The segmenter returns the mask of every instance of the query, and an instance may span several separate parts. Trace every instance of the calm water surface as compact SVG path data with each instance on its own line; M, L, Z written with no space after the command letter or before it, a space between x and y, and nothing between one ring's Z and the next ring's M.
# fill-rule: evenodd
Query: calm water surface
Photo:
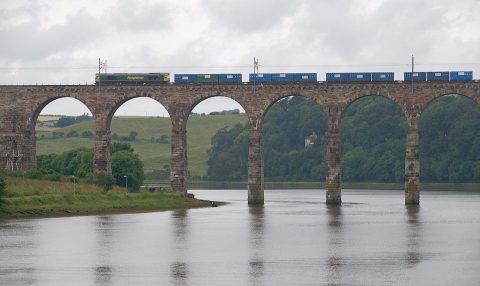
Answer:
M405 207L403 191L344 191L342 207L326 207L324 190L290 190L266 191L265 207L248 207L246 191L225 190L193 191L201 199L228 201L228 205L221 207L157 213L0 221L0 285L420 285L480 285L480 193L452 192L422 192L420 207Z

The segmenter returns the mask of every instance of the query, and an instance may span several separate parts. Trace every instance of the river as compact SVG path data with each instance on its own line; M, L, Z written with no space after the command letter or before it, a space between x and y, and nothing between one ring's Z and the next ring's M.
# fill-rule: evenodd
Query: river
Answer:
M152 213L14 220L0 220L0 285L251 285L480 285L480 192L422 192L420 207L405 207L403 191L344 190L342 194L343 206L326 206L324 190L266 190L264 207L248 207L246 190L198 190L193 192L197 198L229 202L221 207Z

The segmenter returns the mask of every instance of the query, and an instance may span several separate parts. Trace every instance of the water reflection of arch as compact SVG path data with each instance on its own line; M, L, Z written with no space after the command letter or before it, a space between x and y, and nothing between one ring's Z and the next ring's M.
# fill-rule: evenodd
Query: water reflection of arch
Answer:
M420 209L420 205L406 205L406 218L407 222L406 239L407 246L404 260L407 267L413 267L417 265L423 261L423 256L421 252L422 244L421 240L423 236L422 232L423 230L421 222Z
M172 232L173 246L174 244L173 257L174 257L170 264L170 277L172 285L188 285L189 264L186 261L186 253L188 250L189 227L188 210L177 210L171 212Z
M254 205L249 207L249 238L250 242L251 256L248 263L248 267L249 281L251 285L263 285L263 278L265 271L265 262L263 258L265 256L264 252L265 234L265 220L264 205Z
M344 246L344 233L343 226L342 207L339 205L327 205L327 214L328 218L327 223L327 232L328 236L327 243L328 254L326 264L326 278L329 285L335 285L341 281L343 277L342 275L343 257L341 251Z
M95 233L97 237L96 241L98 250L95 252L97 256L97 264L96 262L94 277L95 275L95 285L107 286L108 285L113 285L112 282L113 270L111 265L112 263L112 257L109 255L112 253L113 243L112 239L115 237L113 228L115 224L115 220L113 216L98 216L94 222L95 224Z

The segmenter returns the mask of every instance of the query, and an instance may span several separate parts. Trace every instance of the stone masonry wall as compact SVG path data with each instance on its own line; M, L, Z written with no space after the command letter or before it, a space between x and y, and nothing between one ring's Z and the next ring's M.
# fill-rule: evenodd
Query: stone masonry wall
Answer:
M252 204L264 204L264 167L262 135L263 119L269 107L281 98L298 95L305 96L314 100L328 115L327 151L328 169L326 203L341 204L340 135L340 121L343 111L353 102L362 96L383 96L392 100L403 110L408 124L406 140L405 171L405 204L418 204L420 186L419 173L420 167L419 152L418 124L421 113L430 102L438 97L449 94L459 94L470 98L480 104L480 82L433 82L415 83L413 94L410 83L386 83L330 84L323 83L283 84L236 84L212 85L213 84L142 86L103 86L99 87L90 85L54 86L0 86L0 95L3 99L0 104L0 162L5 168L15 171L33 169L36 165L35 123L41 110L53 100L64 97L73 97L84 103L90 110L95 120L96 133L94 163L95 172L111 172L110 152L111 136L110 127L113 114L122 104L131 99L139 97L148 97L157 101L167 109L172 120L171 183L174 190L186 193L188 188L187 179L187 141L186 124L190 113L196 104L209 97L224 96L234 99L245 109L250 123L250 141L248 183L248 201Z

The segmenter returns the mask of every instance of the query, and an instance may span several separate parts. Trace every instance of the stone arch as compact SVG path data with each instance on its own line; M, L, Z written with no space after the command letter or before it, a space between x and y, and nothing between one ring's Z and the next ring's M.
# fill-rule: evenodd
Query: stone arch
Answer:
M251 121L246 110L244 105L240 102L237 97L228 96L220 94L216 94L196 99L193 104L189 105L187 115L186 113L185 130L193 127L188 124L192 124L193 120L190 120L193 110L203 102L213 98L223 98L227 99L236 105L239 105L241 109L245 112L243 116L247 125L249 131L251 128ZM245 170L242 168L248 165L248 161L242 156L239 160L215 160L211 170L216 170L211 173L213 176L221 174L223 177L227 177L233 173L227 171L232 171ZM202 175L208 175L207 171L210 167L206 164L209 158L204 156L208 154L205 152L201 158L197 158L197 165L194 165L192 161L187 162L188 175L194 177L200 175L198 171L195 175L195 170L199 170L201 164L205 169L205 173ZM189 140L187 135L186 138L186 151L190 154L192 146L195 143ZM229 122L229 133L235 125L234 122ZM221 125L217 126L219 130L225 127L227 124L222 122ZM243 182L244 178L239 176L239 179ZM197 115L197 120L201 120ZM245 186L247 185L245 177ZM243 128L244 123L241 123ZM221 172L226 170L226 173ZM212 123L214 122L210 121L208 122ZM234 130L240 130L239 128ZM244 144L239 146L245 146Z
M124 97L114 102L105 114L103 118L99 119L97 123L97 132L101 130L101 135L106 134L102 137L105 142L105 148L103 148L103 154L110 162L112 153L109 148L115 138L115 133L112 132L118 127L118 123L115 128L112 125L116 113L125 103L142 99L149 102L137 102L142 107L147 105L162 108L157 111L165 111L169 118L168 122L166 118L162 119L161 124L155 126L155 132L148 134L143 133L135 129L131 130L127 130L127 132L134 131L138 132L139 137L144 140L147 138L153 142L160 142L160 135L167 135L169 140L171 139L172 121L171 114L166 105L162 104L160 100L156 97L145 94L139 94L132 96ZM138 142L134 141L129 143L135 148L145 165L145 174L148 175L147 173L156 170L160 170L163 165L169 164L170 148L167 148L164 144L153 147L156 151L156 155L152 156L150 163L145 162L146 158L140 147L136 148L135 146ZM139 116L144 116L142 111L136 110L136 112L142 112ZM158 129L160 125L162 130ZM167 141L161 141L166 143Z
M326 108L318 103L315 97L293 92L291 95L286 95L276 96L274 102L269 102L268 107L262 115L262 134L268 134L265 129L266 119L273 106L278 103L284 101L284 104L292 104L290 100L297 99L297 104L301 102L313 102L311 109L311 115L318 115L319 117L314 116L301 118L296 126L287 132L274 132L278 140L271 140L272 137L263 137L264 144L268 144L272 148L265 148L264 155L265 176L276 179L288 175L301 180L314 180L318 182L324 181L326 174L322 174L327 166L326 148L328 128L328 114ZM288 112L291 115L299 113L292 113L292 108L289 111L276 109L278 115L284 118L290 118ZM293 158L286 154L294 150L299 152ZM284 148L289 151L284 153L276 152ZM288 126L290 121L283 120L284 126ZM285 141L279 145L275 146L279 141ZM300 156L305 156L305 154L311 154L308 158ZM302 169L302 173L294 171ZM306 140L311 142L305 144Z
M285 98L297 96L306 98L316 103L316 106L326 113L327 111L324 105L319 104L317 98L311 95L304 94L297 92L293 92L287 95L282 94L276 95L273 98L269 99L269 101L263 110L260 118L261 120L261 126L263 126L263 123L266 115L271 107L276 103Z
M117 110L124 104L129 101L133 99L144 98L148 98L153 100L160 104L161 106L165 108L170 118L172 119L171 112L166 104L163 103L157 98L148 94L139 94L141 95L136 95L124 97L114 102L110 109L106 115L104 128L110 130L111 124L111 122Z
M25 132L25 136L28 146L29 151L29 155L31 158L31 165L29 168L37 168L37 159L36 161L37 153L37 148L36 128L36 124L41 113L44 109L46 107L51 103L59 99L67 98L71 98L75 100L77 105L79 103L88 109L89 112L94 116L91 108L80 98L72 96L64 95L66 96L57 96L48 98L44 100L39 101L32 110L33 111L27 121L27 132Z
M469 124L463 125L459 125L456 119L461 118L468 121L472 120L471 123L477 122L475 117L463 117L462 114L466 114L467 110L473 111L478 115L480 108L480 98L468 93L450 92L443 92L433 95L422 107L418 121L419 137L420 144L419 153L420 157L424 163L421 166L422 179L430 181L438 181L455 182L455 174L468 174L470 171L472 176L470 179L465 177L459 180L471 180L478 181L474 175L476 172L469 168L463 169L461 166L463 162L478 162L477 156L470 153L472 146L478 146L478 136L474 135L479 131L477 123L473 125L476 129L469 129L473 126ZM432 113L428 114L429 109L435 106L443 108L442 112ZM441 116L443 120L431 120L428 125L429 114L431 118L437 118ZM457 148L464 151L452 153L453 148ZM451 107L450 112L454 112L453 116L443 107ZM472 137L461 137L465 134L469 134ZM430 144L430 140L434 140L435 144ZM467 102L469 106L462 105ZM435 122L441 122L441 124L435 124ZM459 140L460 137L465 140Z
M387 95L380 93L372 93L368 94L361 93L357 94L356 94L352 97L348 97L346 104L342 105L341 108L340 113L341 111L341 117L343 117L344 112L355 102L360 99L363 98L371 96L374 97L382 97L387 99L396 104L402 111L405 119L407 119L409 113L406 106L400 102L398 101L397 97Z
M200 98L195 99L189 106L187 110L187 117L190 117L189 116L195 107L202 102L208 99L218 97L223 97L228 98L234 101L242 107L246 114L249 119L252 118L252 112L250 106L242 101L241 98L236 97L228 95L229 94L222 94L218 93L220 94L213 94L205 96L203 96Z
M340 134L346 134L345 121L348 109L356 103L359 103L362 99L371 98L377 98L386 99L385 102L393 103L394 109L401 111L402 117L399 122L387 130L398 131L393 133L382 133L383 137L375 137L383 141L376 142L372 140L374 138L369 136L363 143L367 143L368 147L359 142L350 144L351 149L347 150L349 146L343 145L345 139L339 136L341 148L340 158L341 161L342 177L353 181L358 180L377 180L380 174L386 175L380 180L394 180L400 182L404 179L405 161L405 151L408 133L408 116L409 114L395 98L378 94L367 94L348 98L347 104L342 106L340 120ZM383 144L387 144L382 148L391 147L380 152L387 154L391 153L387 158L394 160L377 160L370 165L370 169L377 169L376 178L361 177L357 177L358 173L354 170L361 170L360 166L351 167L351 163L355 164L367 158L376 147ZM391 150L398 150L400 142L403 149L403 153L391 152ZM371 122L365 126L360 130L372 130ZM399 127L403 122L404 128L403 133ZM391 173L385 173L381 170L395 171ZM384 122L388 127L391 121ZM373 121L380 124L383 121ZM349 179L349 174L352 175ZM394 144L391 146L388 144Z
M427 100L421 107L420 114L420 118L423 113L428 107L432 102L445 96L456 95L466 98L472 101L477 104L480 108L480 98L478 98L473 95L466 93L462 93L453 91L451 92L445 92L436 94Z
M56 100L64 98L71 98L76 100L83 104L89 110L93 117L95 117L95 115L91 106L88 106L88 104L80 98L72 96L66 95L64 96L59 96L48 98L39 102L36 106L33 107L33 111L28 119L27 126L30 131L35 132L35 129L36 123L40 114L45 107Z

